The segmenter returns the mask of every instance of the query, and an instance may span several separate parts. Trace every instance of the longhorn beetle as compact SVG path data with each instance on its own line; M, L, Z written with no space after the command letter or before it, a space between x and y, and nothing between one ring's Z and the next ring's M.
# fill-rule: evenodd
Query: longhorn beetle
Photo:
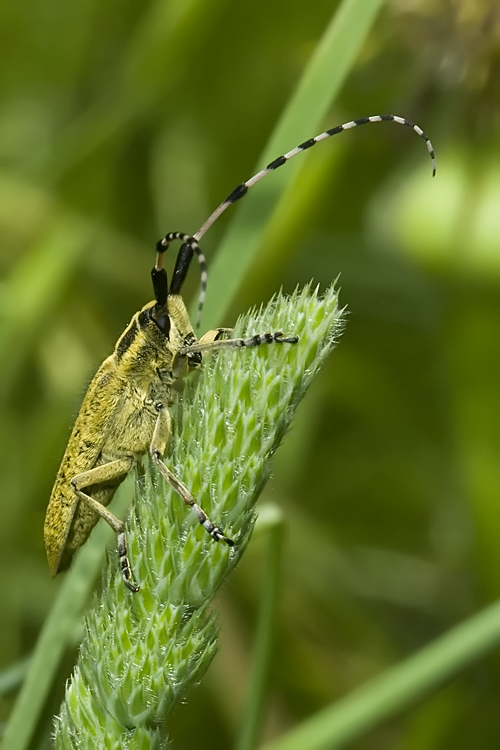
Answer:
M430 140L416 124L395 115L383 115L354 120L326 131L280 156L248 180L235 188L193 236L178 232L167 234L156 246L157 255L152 277L155 299L136 313L115 346L114 352L104 361L91 382L83 401L58 472L47 509L44 531L48 561L52 576L68 568L73 555L86 540L99 518L105 519L117 534L119 562L125 584L134 593L140 589L133 581L128 557L124 523L107 509L118 486L141 456L149 451L159 472L192 511L213 539L233 546L234 542L206 515L186 486L169 469L163 459L171 430L170 409L183 378L202 364L202 355L219 349L253 347L263 344L296 344L299 338L278 332L258 334L246 339L224 338L231 329L210 330L198 340L191 324L181 293L193 255L197 255L201 271L201 287L198 312L199 323L207 288L207 266L198 241L226 209L245 195L250 187L293 157L321 141L348 129L373 122L390 121L412 128L425 142L431 158L433 176L436 169L435 155ZM163 264L163 254L173 240L182 240L170 285Z

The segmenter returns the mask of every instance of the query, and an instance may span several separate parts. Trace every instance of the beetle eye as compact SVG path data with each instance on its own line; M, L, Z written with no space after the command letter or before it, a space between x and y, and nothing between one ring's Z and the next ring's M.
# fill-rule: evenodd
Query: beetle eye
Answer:
M170 318L166 313L157 318L154 318L154 321L162 333L169 339L170 327L171 327Z

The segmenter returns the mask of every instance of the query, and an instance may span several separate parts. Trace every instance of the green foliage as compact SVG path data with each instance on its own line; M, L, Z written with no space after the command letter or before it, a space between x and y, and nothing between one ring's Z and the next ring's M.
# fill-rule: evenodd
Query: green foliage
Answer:
M277 152L351 117L394 111L417 122L431 135L438 157L438 175L432 183L420 141L396 126L374 125L328 141L266 179L244 200L257 201L260 216L279 197L229 310L225 280L213 261L230 212L209 232L203 245L211 270L208 297L216 325L232 325L240 312L269 299L281 286L288 292L314 278L325 287L341 273L343 302L350 312L342 345L313 386L276 460L275 476L262 497L285 510L288 524L264 740L272 741L340 699L357 698L355 690L399 664L498 597L500 589L499 436L500 412L498 198L498 23L493 0L444 4L441 0L389 1L365 39L344 32L317 92L318 110L296 112L292 142L280 144ZM0 613L0 722L8 719L40 633L15 717L18 747L45 748L81 638L81 609L95 586L106 528L98 527L68 575L51 582L43 551L42 526L47 499L84 387L132 315L151 295L149 274L156 240L167 231L195 231L224 196L252 172L303 74L331 27L332 4L326 0L231 3L226 0L82 0L65 4L5 2L1 4L0 129L0 441L2 598ZM265 555L263 537L254 536L239 567L218 594L223 624L220 653L191 699L171 716L170 733L178 747L230 748L240 732ZM489 657L432 694L423 687L417 705L394 702L348 741L354 749L442 750L496 749L500 732L497 702L500 680L497 659ZM369 9L354 25L368 30L375 6L365 1L344 3L352 10ZM233 212L240 237L253 242L243 203ZM283 192L274 187L291 169L294 177ZM125 492L113 502L118 515L125 513ZM195 292L196 273L191 275L185 296ZM231 240L231 260L239 254Z

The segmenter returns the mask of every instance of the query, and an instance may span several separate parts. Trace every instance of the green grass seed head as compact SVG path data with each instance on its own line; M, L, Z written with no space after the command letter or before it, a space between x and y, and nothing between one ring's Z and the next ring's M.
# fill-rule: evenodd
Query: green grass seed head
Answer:
M229 570L234 568L249 541L255 518L255 503L271 471L271 458L289 425L297 405L335 343L341 329L342 313L339 309L336 289L330 287L323 298L309 285L290 296L276 295L268 305L241 317L235 326L234 337L279 331L300 337L297 344L271 344L252 349L222 351L207 358L199 376L187 382L181 402L172 408L173 430L166 458L169 467L196 496L200 504L235 543L232 548L212 540L173 491L156 474L148 458L137 470L136 497L127 528L132 566L142 589L135 596L125 589L114 553L110 557L102 596L87 617L85 637L75 672L68 684L61 715L56 724L56 747L63 748L113 747L150 749L165 747L166 737L165 718L181 696L204 675L217 649L218 624L208 605Z

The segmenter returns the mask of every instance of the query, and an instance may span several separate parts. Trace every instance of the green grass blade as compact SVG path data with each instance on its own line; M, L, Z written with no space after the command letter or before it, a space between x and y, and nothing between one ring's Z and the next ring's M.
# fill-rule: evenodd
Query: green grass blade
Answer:
M7 398L39 333L64 293L83 254L90 244L93 236L92 228L76 217L68 214L56 218L51 228L25 254L13 269L2 290L2 318L0 328L0 358L2 365L0 372L0 399Z
M340 748L420 700L446 680L500 644L500 603L496 603L456 627L416 654L315 715L281 738L263 746L262 750L330 750Z
M252 670L249 689L239 738L236 748L240 750L253 750L257 747L264 715L266 692L273 640L283 552L284 522L283 512L276 506L268 505L259 509L259 518L267 530L268 542L267 558L265 566L254 651L252 658Z
M82 618L85 606L94 588L97 577L101 571L103 554L107 544L114 535L106 524L100 524L77 556L71 570L67 573L39 637L29 665L29 669L6 728L2 744L2 750L24 750L29 747L49 692L74 628ZM128 481L120 490L113 505L116 513L122 515L130 500L133 485Z
M44 166L44 178L55 182L113 138L131 130L131 123L145 117L156 109L161 110L161 103L167 97L180 74L180 67L187 66L200 41L210 33L210 29L225 8L227 0L188 0L165 3L161 0L156 0L146 6L130 41L126 58L122 59L112 84L101 89L100 98L76 118L59 137L57 149L51 156L50 164Z
M31 654L18 660L13 664L8 666L0 672L0 695L3 695L17 688L21 684L22 684L28 671L31 660Z
M350 71L362 44L382 4L382 0L344 0L334 15L305 70L297 88L281 117L259 161L259 168L319 131L322 121ZM209 328L221 324L221 320L251 264L263 235L264 229L285 189L302 165L297 158L268 178L246 196L219 249L210 273L210 289L203 317L203 328Z

